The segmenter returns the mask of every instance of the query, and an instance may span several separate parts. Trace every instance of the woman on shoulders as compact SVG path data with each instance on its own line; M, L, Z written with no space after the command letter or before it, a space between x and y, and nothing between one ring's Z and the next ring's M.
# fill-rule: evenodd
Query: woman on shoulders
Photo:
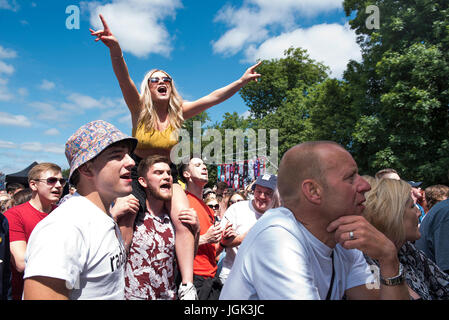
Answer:
M97 37L95 41L101 41L109 48L114 72L118 80L125 101L131 113L133 134L142 139L136 149L135 154L143 158L155 153L170 156L167 152L177 143L176 139L164 144L146 140L147 135L169 130L171 132L182 127L184 121L231 97L250 81L258 79L261 75L255 72L260 62L247 69L241 78L222 88L216 90L206 96L194 101L184 101L177 91L173 80L167 72L157 69L153 69L146 74L141 84L139 92L129 74L119 42L112 33L102 15L99 15L105 30L95 31L90 29L92 35Z
M138 144L132 156L136 163L133 173L133 194L138 198L140 205L139 214L143 214L145 210L145 194L137 181L136 168L142 159L154 154L159 154L170 158L170 151L178 142L178 132L184 121L231 97L247 83L260 77L255 71L260 62L247 69L241 78L195 101L184 101L177 91L173 79L167 72L157 69L153 69L146 74L140 86L140 94L130 76L118 41L112 33L102 15L100 16L104 29L97 31L90 29L92 35L96 37L95 41L101 41L109 48L113 69L120 86L124 99L131 114L132 124L132 136L138 139ZM166 205L169 207L171 219L175 227L176 241L176 252L183 285L188 285L180 287L180 298L188 299L193 297L191 287L193 280L193 263L195 248L198 242L199 235L195 234L188 226L183 224L178 217L181 211L189 207L189 202L180 185L173 183L173 201ZM177 172L172 166L173 173Z

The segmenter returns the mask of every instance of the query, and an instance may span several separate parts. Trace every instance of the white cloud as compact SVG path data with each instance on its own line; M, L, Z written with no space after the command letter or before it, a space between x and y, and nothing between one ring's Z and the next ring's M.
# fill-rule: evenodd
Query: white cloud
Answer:
M18 5L16 0L0 0L0 9L4 9L14 11L18 11L19 9L19 5Z
M47 80L45 78L39 86L40 89L49 91L50 90L54 89L55 87L55 83Z
M218 40L211 43L216 54L233 55L243 51L245 58L245 62L254 62L258 59L265 59L282 58L285 50L291 47L300 47L307 50L311 58L330 67L333 76L339 78L345 69L349 59L358 60L362 59L360 49L356 42L355 33L350 29L348 24L342 25L338 23L313 25L309 27L302 27L298 24L303 20L309 21L320 14L327 13L335 10L342 9L342 0L256 0L244 0L240 7L227 5L222 8L213 20L218 23L223 23L229 28Z
M0 48L0 59L4 59L13 58L17 57L17 53L14 50L2 47L1 45Z
M28 104L38 112L36 118L40 120L51 121L55 121L59 123L70 121L75 116L86 114L88 112L93 112L107 110L102 113L108 117L106 118L111 118L119 116L127 111L126 105L124 105L122 98L113 99L108 97L95 98L90 96L78 93L71 93L61 102L49 101L51 102L35 101Z
M75 111L69 113L65 110L61 108L57 108L51 103L35 101L28 104L33 108L39 112L36 116L37 120L52 121L61 122L68 121L71 117Z
M0 74L2 73L10 75L13 73L14 73L14 67L11 65L7 64L2 61L0 61Z
M171 37L163 22L168 18L174 18L177 9L182 7L181 0L114 0L106 3L94 2L81 2L81 6L90 12L90 22L95 30L99 30L104 29L98 16L101 12L112 32L118 39L123 50L129 52L138 57L145 57L152 53L160 54L164 56L168 56L172 50Z
M26 127L30 127L31 123L29 119L25 116L21 115L13 115L8 113L2 112L0 112L0 124L3 125L13 126Z
M215 18L215 22L221 22L227 25L230 29L219 39L213 43L213 48L214 52L227 55L231 55L235 54L249 44L253 44L273 36L272 33L279 28L285 32L298 27L295 22L299 18L309 18L324 12L328 12L342 7L342 0L279 0L275 1L271 0L245 0L241 8L237 8L230 6L226 6L221 9Z
M361 57L361 52L359 47L356 42L356 38L355 34L348 25L343 26L338 24L319 24L306 29L299 28L290 32L283 33L278 36L268 39L257 47L253 45L248 47L245 52L247 60L252 62L258 59L266 59L279 58L283 57L283 51L290 47L300 47L306 49L311 58L319 62L322 62L330 68L334 77L341 78L346 66L350 59L360 61Z
M17 90L20 96L27 96L28 94L28 89L24 88L20 88Z
M69 103L71 103L78 107L82 108L83 109L89 109L101 107L101 103L97 100L96 99L89 96L84 95L76 93L72 93L74 94L69 95L67 99L68 99Z
M13 149L17 148L16 144L12 143L14 142L4 141L0 140L0 149Z
M45 145L39 142L27 142L21 144L20 149L27 151L36 152L45 152L57 154L64 154L65 146L56 144L45 144Z
M243 119L248 119L251 115L251 111L249 110L248 110L243 113L238 116L245 118Z
M55 128L51 128L47 130L43 133L46 135L53 136L55 136L60 134L59 130L58 130Z
M7 87L8 79L0 78L0 101L9 101L15 97ZM5 59L9 59L17 57L17 53L13 50L0 46L0 59ZM2 74L9 75L13 74L15 70L13 66L4 62L0 60L0 75ZM0 9L1 7L1 0L0 1Z
M0 101L11 101L14 97L7 87L3 84L2 85L2 81L0 81Z

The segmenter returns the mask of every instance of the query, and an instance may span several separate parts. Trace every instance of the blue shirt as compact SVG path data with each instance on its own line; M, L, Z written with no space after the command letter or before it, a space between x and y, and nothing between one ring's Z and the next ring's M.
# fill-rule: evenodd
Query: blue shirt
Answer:
M415 246L419 249L423 251L425 255L433 261L443 270L449 270L449 198L448 200L442 201L433 206L427 214L425 219L422 220L420 227L421 238L415 242Z

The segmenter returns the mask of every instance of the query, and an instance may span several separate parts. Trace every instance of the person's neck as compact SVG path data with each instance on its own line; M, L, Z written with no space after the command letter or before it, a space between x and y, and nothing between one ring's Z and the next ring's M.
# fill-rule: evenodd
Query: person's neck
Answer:
M299 214L299 209L296 210L297 206L293 207L289 207L288 205L283 205L287 208L293 213L297 221L298 221L312 234L319 240L327 246L331 248L335 247L337 243L335 239L335 232L328 233L326 230L330 222L326 221L321 218L321 214L316 212L311 212L311 214L307 214L307 210L301 209L301 214Z
M263 213L271 208L271 207L262 212L263 211L258 210L254 204L255 204L255 200L253 200L255 199L251 200L251 204L254 210L259 214L265 214Z
M186 185L186 190L190 193L196 196L197 198L202 199L202 194L204 186L205 185L200 185L193 182L188 182Z
M36 195L33 195L29 202L32 207L41 212L47 213L47 214L51 212L52 208L53 202L49 202L41 199L40 198L38 194L34 194Z
M146 191L146 203L147 209L151 214L156 216L160 216L164 214L165 206L165 202L162 200L155 198L150 194Z
M99 208L102 211L106 214L110 216L109 209L114 199L108 199L105 197L100 195L98 191L87 190L83 190L82 188L77 190L78 194L86 198Z
M154 105L155 108L154 108L158 117L158 119L160 123L164 123L167 120L168 116L168 107L169 105L167 100L167 102L163 101L165 102L161 102Z

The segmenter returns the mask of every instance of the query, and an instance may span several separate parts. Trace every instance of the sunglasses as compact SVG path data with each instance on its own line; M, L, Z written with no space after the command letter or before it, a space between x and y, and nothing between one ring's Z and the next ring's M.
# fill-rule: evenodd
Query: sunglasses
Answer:
M150 77L149 80L152 83L157 83L161 80L165 83L171 83L172 81L173 80L169 77L162 77L162 79L161 79L158 77Z
M208 205L208 207L212 208L210 209L218 210L219 208L219 204L215 204L217 205Z
M50 178L44 179L34 179L32 180L40 181L44 181L49 185L55 185L59 180L59 182L63 188L67 182L68 181L64 178L48 177Z

